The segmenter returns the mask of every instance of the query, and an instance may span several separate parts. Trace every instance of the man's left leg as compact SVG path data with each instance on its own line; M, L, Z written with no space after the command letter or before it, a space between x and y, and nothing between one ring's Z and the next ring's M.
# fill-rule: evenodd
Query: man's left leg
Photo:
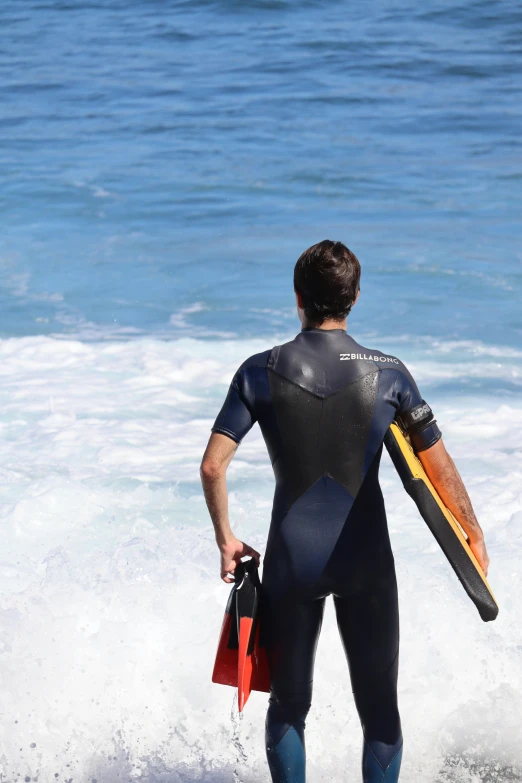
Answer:
M338 625L349 664L352 688L364 735L363 756L363 783L398 783L402 754L402 733L397 701L397 689L399 638L399 624L397 590L394 566L384 575L379 575L378 586L364 593L346 598L334 597Z

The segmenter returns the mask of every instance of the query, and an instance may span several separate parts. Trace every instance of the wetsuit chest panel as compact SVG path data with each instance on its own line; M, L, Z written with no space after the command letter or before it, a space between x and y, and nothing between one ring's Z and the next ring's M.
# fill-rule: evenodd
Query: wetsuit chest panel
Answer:
M269 368L268 372L271 398L281 438L282 450L280 465L274 465L277 481L285 484L288 502L290 506L320 478L325 475L329 476L345 488L351 496L355 497L362 482L366 445L371 422L377 386L378 370L368 373L326 398L318 396Z

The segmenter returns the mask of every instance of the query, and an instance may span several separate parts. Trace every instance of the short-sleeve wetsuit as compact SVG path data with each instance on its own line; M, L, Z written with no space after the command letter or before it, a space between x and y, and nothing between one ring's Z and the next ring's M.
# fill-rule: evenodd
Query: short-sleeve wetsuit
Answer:
M402 754L402 734L397 702L399 627L396 577L378 471L385 433L393 420L399 418L417 452L430 447L442 436L430 410L405 366L397 358L358 345L343 329L304 328L293 340L247 359L234 376L226 400L212 429L240 442L256 421L261 427L276 478L272 517L264 562L262 632L268 651L271 691L266 723L267 755L272 778L277 783L302 783L305 779L304 725L311 702L314 658L327 594L333 594L338 625L348 662L355 702L363 729L363 783L397 782Z

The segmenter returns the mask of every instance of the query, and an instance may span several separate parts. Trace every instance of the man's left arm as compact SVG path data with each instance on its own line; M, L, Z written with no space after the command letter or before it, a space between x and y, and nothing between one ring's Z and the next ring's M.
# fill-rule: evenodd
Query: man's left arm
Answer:
M469 545L477 559L485 575L488 573L489 559L482 530L477 520L468 494L458 471L451 457L446 450L441 438L428 449L418 452L417 455L428 477L444 503L464 530L468 538Z
M416 384L411 375L404 366L399 385L399 416L402 428L410 438L410 442L428 477L443 501L466 533L470 547L475 555L485 575L487 575L489 559L484 540L483 533L474 513L468 493L452 459L446 450L442 440L442 436L430 407L422 398Z

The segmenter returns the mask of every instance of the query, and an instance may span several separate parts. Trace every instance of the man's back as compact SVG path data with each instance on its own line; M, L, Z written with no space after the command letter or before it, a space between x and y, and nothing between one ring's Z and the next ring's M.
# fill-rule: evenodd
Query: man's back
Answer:
M418 447L428 448L441 435L409 372L397 358L360 346L342 329L305 328L291 341L248 359L235 374L227 399L212 429L240 441L255 421L259 423L272 461L276 482L272 521L265 562L264 583L268 591L280 594L289 590L307 595L330 592L341 595L358 589L363 575L372 580L379 561L384 565L391 557L382 497L378 482L378 470L384 435L397 414L416 424L410 429ZM348 560L354 564L352 569L346 569Z

